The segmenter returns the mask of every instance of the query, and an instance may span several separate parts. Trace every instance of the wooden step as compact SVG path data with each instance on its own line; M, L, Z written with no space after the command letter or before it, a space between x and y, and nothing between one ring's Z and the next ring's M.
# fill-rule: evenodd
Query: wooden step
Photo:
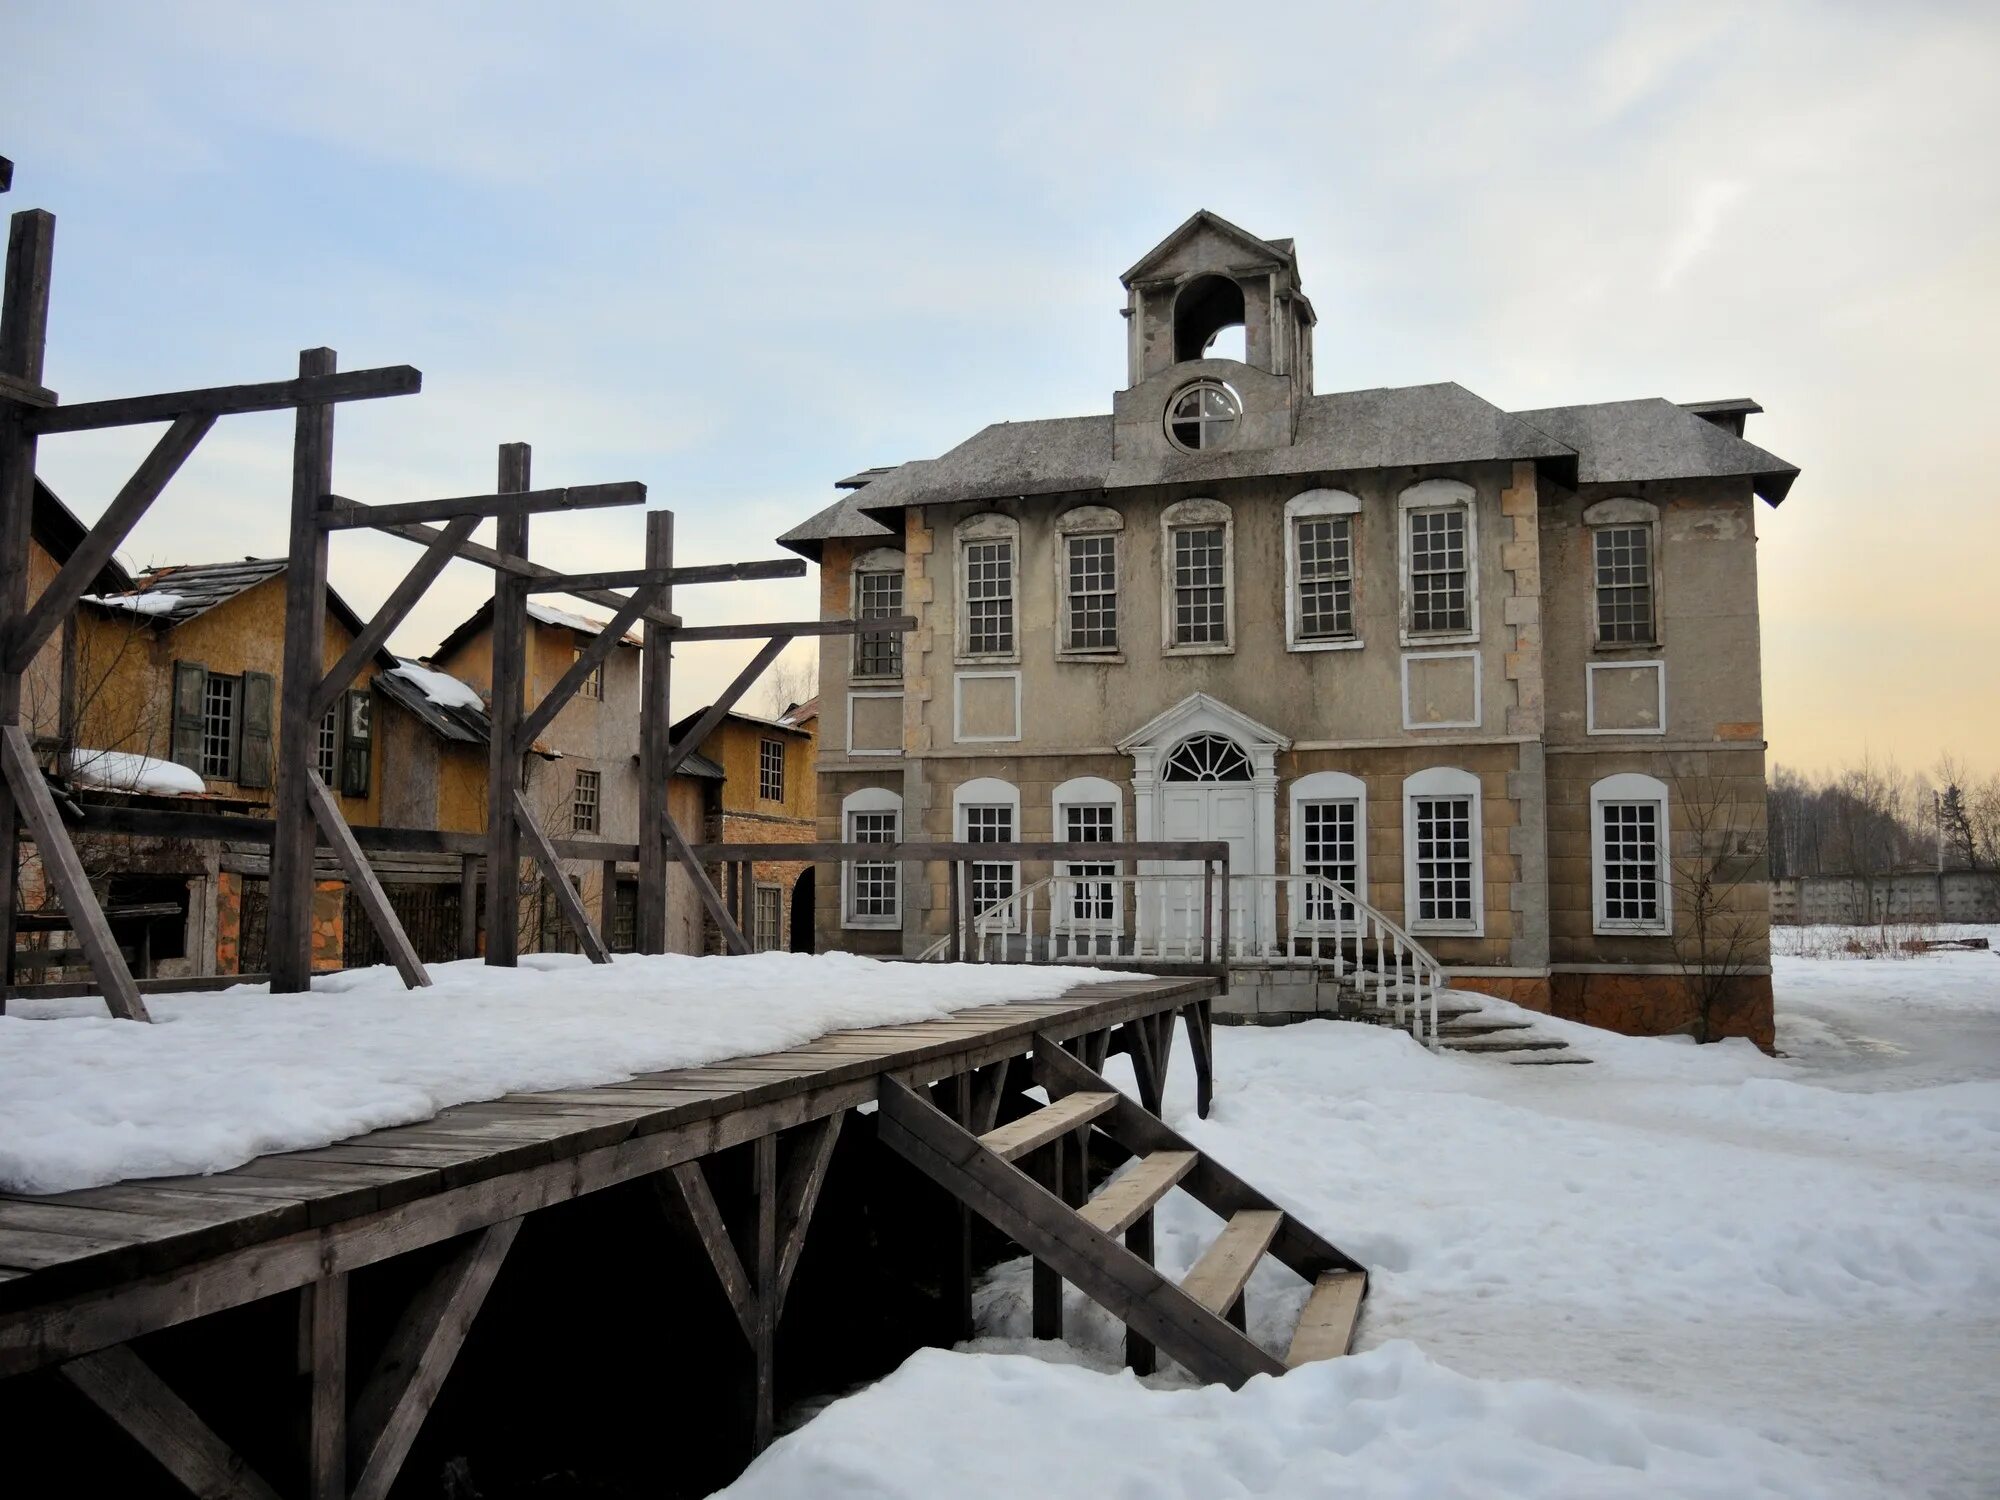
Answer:
M1012 1161L1086 1124L1111 1110L1117 1102L1118 1095L1108 1092L1080 1092L1071 1094L1037 1111L979 1136L980 1144L1006 1160Z
M1351 1350L1366 1281L1364 1273L1341 1271L1320 1274L1297 1323L1286 1357L1287 1368L1295 1368L1305 1363L1343 1356Z
M1469 1019L1441 1020L1437 1034L1442 1038L1452 1038L1482 1036L1530 1029L1533 1023L1525 1021L1500 1019Z
M1473 1037L1461 1040L1443 1039L1441 1043L1444 1050L1470 1054L1490 1054L1529 1051L1559 1051L1568 1047L1566 1041L1532 1036L1522 1037Z
M1182 1290L1208 1310L1223 1317L1236 1302L1256 1265L1275 1237L1284 1216L1280 1210L1251 1209L1238 1211L1182 1282Z
M1195 1165L1197 1154L1190 1151L1160 1151L1152 1153L1104 1187L1078 1211L1082 1219L1109 1236L1121 1234L1150 1209Z

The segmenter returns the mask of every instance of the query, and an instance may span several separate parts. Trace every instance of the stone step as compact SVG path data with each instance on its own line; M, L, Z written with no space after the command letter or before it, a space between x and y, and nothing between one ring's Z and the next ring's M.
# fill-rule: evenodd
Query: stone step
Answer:
M1446 1039L1441 1044L1444 1049L1458 1052L1483 1054L1528 1051L1565 1051L1568 1044L1562 1040L1531 1036L1515 1037L1476 1037L1457 1041Z
M1524 1021L1500 1018L1482 1018L1478 1012L1472 1012L1461 1018L1440 1021L1439 1036L1446 1038L1479 1036L1512 1031L1529 1030L1532 1023Z
M1557 1054L1519 1057L1508 1059L1511 1066L1541 1066L1588 1065L1592 1063L1593 1059L1571 1052L1565 1052Z

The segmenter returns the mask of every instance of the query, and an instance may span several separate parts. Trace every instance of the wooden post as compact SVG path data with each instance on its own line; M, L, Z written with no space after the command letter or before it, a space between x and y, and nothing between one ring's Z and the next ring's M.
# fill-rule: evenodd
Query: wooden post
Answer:
M761 1135L753 1144L754 1189L756 1196L755 1244L756 1284L758 1291L756 1324L752 1339L755 1361L753 1431L753 1455L765 1451L775 1436L775 1332L780 1310L776 1294L779 1193L777 1171L777 1134Z
M665 835L670 777L666 769L670 735L671 635L648 619L643 628L640 717L640 788L635 946L639 953L657 954L667 952L668 924L668 849ZM646 520L646 567L666 569L672 566L674 516L670 510L649 511ZM673 606L671 587L661 590L655 608L670 612Z
M461 959L469 959L477 956L479 874L478 857L471 854L461 855L459 887L458 954Z
M526 669L525 583L518 575L495 569L492 629L488 820L486 964L515 967L519 951L519 890L520 836L515 814L523 757L529 747L517 743L516 732L523 716ZM525 442L500 445L497 490L505 494L530 488L531 449ZM500 516L496 522L496 549L503 555L525 560L528 547L528 515Z
M1055 1268L1037 1257L1032 1263L1032 1336L1037 1339L1060 1340L1063 1336L1062 1281ZM1038 1175L1043 1186L1065 1202L1071 1201L1065 1180L1066 1137L1059 1137L1041 1149Z
M0 374L39 387L43 376L55 219L45 211L29 210L12 215L0 307ZM0 404L0 620L19 621L26 611L36 460L36 439L23 420L26 409L13 403ZM11 788L0 782L0 882L0 985L13 981L18 844L15 797ZM0 663L0 725L20 726L22 701L21 673Z
M604 946L608 952L612 947L616 911L617 865L616 860L603 860L600 864L599 932Z
M346 1273L334 1273L305 1286L309 1388L308 1491L311 1500L348 1500L346 1468L348 1281Z
M962 936L960 862L955 859L946 860L947 887L947 912L949 925L947 951L948 961L955 964L962 961Z
M267 947L273 994L307 991L311 973L313 879L316 827L306 782L314 777L319 728L308 711L323 672L329 534L319 526L319 509L332 486L333 404L299 405L296 415L281 684L268 907ZM338 365L334 351L323 348L300 352L300 377L332 375Z

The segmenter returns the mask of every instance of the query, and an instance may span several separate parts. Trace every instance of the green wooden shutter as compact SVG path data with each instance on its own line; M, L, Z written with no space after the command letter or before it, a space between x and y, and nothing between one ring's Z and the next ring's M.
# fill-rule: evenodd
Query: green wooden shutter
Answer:
M247 671L243 675L241 692L240 735L237 782L246 788L268 788L272 782L271 736L275 686L271 674Z
M342 699L341 772L341 793L351 797L365 797L369 791L372 754L372 697L367 690L354 690L344 694Z
M173 687L171 757L178 764L200 773L207 674L203 664L176 660L173 665Z

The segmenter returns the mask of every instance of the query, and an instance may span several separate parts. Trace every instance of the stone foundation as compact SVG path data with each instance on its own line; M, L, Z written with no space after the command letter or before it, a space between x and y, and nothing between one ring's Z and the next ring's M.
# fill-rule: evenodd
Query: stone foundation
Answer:
M1636 1036L1694 1034L1698 1019L1698 1002L1684 977L1676 974L1559 973L1545 978L1453 976L1453 988L1485 994L1564 1019ZM1769 975L1748 975L1730 981L1711 1018L1715 1037L1745 1037L1767 1052L1775 1046L1772 980Z

